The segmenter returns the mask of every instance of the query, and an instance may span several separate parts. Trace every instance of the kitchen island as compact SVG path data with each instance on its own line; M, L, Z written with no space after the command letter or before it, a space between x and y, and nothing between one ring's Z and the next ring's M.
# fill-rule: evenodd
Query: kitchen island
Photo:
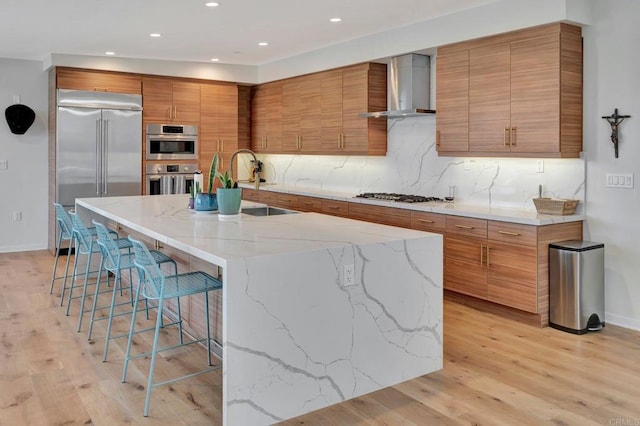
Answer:
M77 206L144 235L159 243L221 268L223 285L222 304L223 390L223 425L270 424L337 403L442 369L442 335L442 239L440 235L312 213L257 217L244 214L227 218L212 214L195 213L186 209L187 195L78 199ZM244 209L256 204L243 202Z

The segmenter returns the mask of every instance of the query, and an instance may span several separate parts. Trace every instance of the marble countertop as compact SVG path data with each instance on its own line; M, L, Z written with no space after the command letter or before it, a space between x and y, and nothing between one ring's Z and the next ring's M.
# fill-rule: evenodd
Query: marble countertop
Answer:
M402 203L390 201L359 198L353 198L358 194L317 189L268 184L262 184L260 190L307 196L365 204L398 208L402 209L436 213L515 223L539 226L560 223L573 222L585 220L585 214L558 215L539 214L535 211L515 208L497 207L462 203L458 201L452 203L438 202L416 203ZM253 189L255 185L242 183L240 186Z
M358 245L374 244L413 239L433 235L425 232L393 227L314 213L304 213L259 217L241 214L224 218L217 214L197 213L187 208L188 195L155 195L143 196L93 198L76 199L77 204L129 228L209 262L225 267L227 260L301 252ZM243 201L242 207L262 206L262 204Z

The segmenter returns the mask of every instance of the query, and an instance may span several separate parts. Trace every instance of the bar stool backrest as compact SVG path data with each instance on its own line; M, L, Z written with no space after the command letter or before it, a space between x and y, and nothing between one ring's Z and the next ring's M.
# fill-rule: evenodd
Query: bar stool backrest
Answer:
M92 237L89 231L84 224L77 214L73 212L69 212L69 216L70 216L73 227L73 232L77 240L81 253L89 253L92 249Z
M158 299L164 286L164 281L165 277L160 268L152 256L145 244L129 236L128 238L133 245L134 253L134 263L138 269L139 276L142 281L143 285L141 290L144 297L151 299Z
M102 223L92 220L92 223L95 225L97 237L97 242L100 247L103 258L105 260L107 269L113 269L117 267L119 258L121 254L121 252L116 243L111 237L107 228Z
M62 239L68 240L72 238L72 234L73 226L70 218L63 206L57 203L53 203L55 209L56 215L56 219L60 227L62 234Z

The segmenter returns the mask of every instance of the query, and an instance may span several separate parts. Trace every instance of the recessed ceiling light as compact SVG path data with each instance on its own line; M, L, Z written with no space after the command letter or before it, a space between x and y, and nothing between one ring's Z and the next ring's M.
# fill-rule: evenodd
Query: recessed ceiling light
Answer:
M161 34L159 33L152 33L151 32L150 37L156 37L154 38L161 37Z
M341 22L342 20L342 19L337 17L336 18L332 18L331 17L330 22L338 23L336 22Z
M221 59L217 58L212 58L211 61L213 62L217 62Z
M217 2L208 2L204 4L208 7L215 7L219 6L219 3Z
M108 51L104 53L107 55L115 55L115 52L111 51Z
M258 42L259 46L266 46L269 44L266 42L259 42L259 44Z

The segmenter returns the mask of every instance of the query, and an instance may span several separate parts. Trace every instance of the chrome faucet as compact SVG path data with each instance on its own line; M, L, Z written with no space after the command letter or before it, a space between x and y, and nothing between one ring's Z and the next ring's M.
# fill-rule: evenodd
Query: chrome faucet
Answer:
M253 158L256 165L258 162L257 158L254 152L248 149L240 149L238 150L232 154L230 164L231 162L230 168L231 176L233 176L233 162L236 156L241 153L245 153L250 154ZM254 172L255 189L259 191L259 184L260 182L259 173L255 167Z

